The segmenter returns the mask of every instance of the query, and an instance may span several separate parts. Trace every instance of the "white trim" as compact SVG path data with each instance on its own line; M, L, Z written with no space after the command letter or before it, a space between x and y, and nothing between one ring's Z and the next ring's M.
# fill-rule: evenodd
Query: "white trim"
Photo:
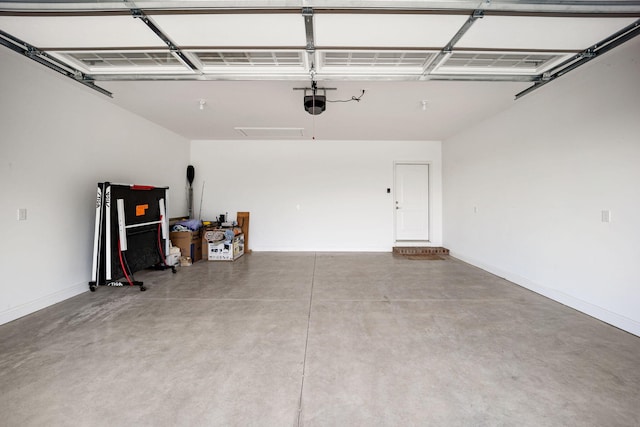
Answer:
M360 252L375 253L392 253L392 248L387 247L361 248L356 247L348 248L311 248L289 247L273 247L266 246L262 247L252 247L251 252L306 252L329 253L356 253Z
M89 290L87 283L80 283L34 300L19 306L14 307L0 313L0 325L7 323L40 310L48 307L52 305L83 293Z
M94 226L94 239L93 248L92 271L92 281L95 282L97 281L98 273L98 253L100 242L100 236L101 214L103 206L102 191L99 184L97 188L96 205L96 214Z
M118 228L118 233L119 251L123 252L127 250L127 244L126 227L124 207L124 199L117 199L117 206Z
M111 195L111 183L105 183L105 211L104 209L105 220L105 280L108 281L112 280L112 263L111 256L112 252L111 237L111 202L112 204Z
M640 337L640 322L635 321L626 317L613 312L557 290L545 286L513 273L501 269L455 251L450 251L451 256L503 278L515 284L539 294L611 325L630 333Z
M417 241L411 240L412 241L406 240L398 240L394 241L394 246L399 247L437 247L441 245L436 245L431 242L432 241L426 240L421 240Z

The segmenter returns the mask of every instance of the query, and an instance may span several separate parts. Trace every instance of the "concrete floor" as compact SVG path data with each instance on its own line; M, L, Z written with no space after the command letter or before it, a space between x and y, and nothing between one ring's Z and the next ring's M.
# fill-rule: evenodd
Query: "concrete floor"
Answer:
M537 426L640 426L640 339L452 258L441 261L414 261L386 254L254 253L233 262L199 262L176 273L144 271L135 276L149 287L146 293L133 288L99 288L0 327L0 425L7 426Z

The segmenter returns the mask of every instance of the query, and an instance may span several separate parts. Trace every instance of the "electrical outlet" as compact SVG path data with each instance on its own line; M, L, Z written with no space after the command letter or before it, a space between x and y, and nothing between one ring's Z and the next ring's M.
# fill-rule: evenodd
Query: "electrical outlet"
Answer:
M25 208L19 208L17 211L17 220L20 221L26 221L27 219L27 209Z
M607 223L611 222L611 211L609 210L602 210L601 213L601 220L603 223Z

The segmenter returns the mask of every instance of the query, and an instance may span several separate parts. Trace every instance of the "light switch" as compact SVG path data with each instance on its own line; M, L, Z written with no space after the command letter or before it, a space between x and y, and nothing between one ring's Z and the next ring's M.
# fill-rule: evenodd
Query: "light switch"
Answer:
M23 221L27 220L27 209L25 208L21 208L17 210L17 220L19 221Z
M601 213L601 221L605 223L607 223L611 222L611 211L609 210L602 210Z

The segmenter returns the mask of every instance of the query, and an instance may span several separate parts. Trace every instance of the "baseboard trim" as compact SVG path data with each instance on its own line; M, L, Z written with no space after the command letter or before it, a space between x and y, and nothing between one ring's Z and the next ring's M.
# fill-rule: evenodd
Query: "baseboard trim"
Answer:
M640 337L640 322L610 311L604 308L582 300L557 290L547 287L515 274L485 263L479 260L456 251L450 251L450 256L503 278L517 285L560 303L632 334Z
M7 323L50 306L57 303L80 294L89 290L88 283L81 283L44 296L37 299L9 309L0 313L0 325Z
M406 241L398 240L394 241L394 246L403 247L419 247L438 246L440 246L435 243L427 240L414 241L406 240L408 241Z
M383 252L390 253L391 249L387 247L383 248L313 248L304 248L282 247L260 247L258 248L254 247L251 251L256 252L310 252L327 253L336 252L334 253L359 252L376 253Z

